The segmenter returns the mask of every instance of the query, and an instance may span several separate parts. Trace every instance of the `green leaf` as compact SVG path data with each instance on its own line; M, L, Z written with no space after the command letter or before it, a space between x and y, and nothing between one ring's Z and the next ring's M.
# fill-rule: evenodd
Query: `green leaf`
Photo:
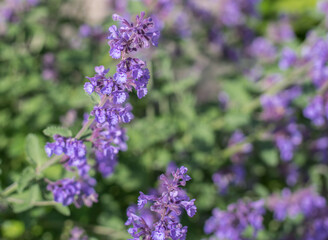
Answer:
M261 157L266 164L272 167L276 167L278 165L279 161L278 153L276 149L265 149L260 152Z
M72 133L70 129L64 127L58 126L51 126L47 127L47 128L43 130L43 133L47 136L52 137L57 134L62 136L65 137L72 137Z
M25 231L25 227L23 222L16 220L7 220L1 224L1 230L4 238L7 239L16 239L22 236Z
M28 162L35 165L39 166L43 163L43 159L39 143L39 141L36 135L32 134L28 134L26 138L26 153Z
M101 101L101 99L99 95L95 92L94 92L90 95L86 93L88 97L90 97L91 100L93 104L99 104Z
M32 167L28 167L24 169L18 181L18 187L17 189L20 194L26 187L30 182L30 181L34 179L35 175L35 171Z
M57 204L56 206L55 204L55 209L62 214L66 216L70 216L70 209L66 206L60 205L62 204Z
M250 116L241 112L235 111L230 112L224 116L225 125L224 125L226 129L231 131L235 129L240 128L245 125L247 125L250 121Z
M15 213L19 213L23 212L32 208L34 206L30 203L26 202L22 203L14 203L12 204L13 210Z
M263 185L258 183L258 185L257 183L254 187L254 192L262 198L264 198L268 196L270 194L266 187Z
M15 202L12 202L13 211L16 213L19 213L27 210L32 208L34 206L34 202L35 202L41 199L41 193L38 185L36 184L30 187L30 188L23 192L22 193L14 194L10 197L13 199L15 199Z

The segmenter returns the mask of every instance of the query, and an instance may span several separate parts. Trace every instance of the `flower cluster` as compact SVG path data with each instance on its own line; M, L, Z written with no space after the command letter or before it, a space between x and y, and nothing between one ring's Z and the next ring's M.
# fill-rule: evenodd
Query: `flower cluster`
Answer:
M103 31L100 26L91 26L87 24L84 24L80 26L79 31L79 36L82 38L92 38L92 40L100 42L100 41L105 39L104 36L105 36Z
M249 55L257 59L267 61L271 61L275 59L277 51L273 44L269 39L263 37L259 37L255 39L254 39L248 49L248 51Z
M69 240L88 240L88 236L86 235L84 230L83 229L78 227L74 227L71 231L70 233L70 237Z
M193 34L193 29L199 29L194 25L198 25L200 29L204 30L209 44L217 50L216 52L223 56L236 61L244 52L244 47L249 45L256 35L252 28L248 26L249 19L259 19L258 6L261 0L206 0L202 1L190 0L186 1L164 0L157 1L151 0L141 0L149 11L151 16L157 24L159 30L165 26L176 35L178 35L182 38L190 38ZM234 35L234 39L229 38L230 34Z
M267 28L268 38L275 43L282 43L289 42L295 39L295 34L291 25L288 18L286 17L282 17L279 21L271 23Z
M105 178L112 173L117 162L117 154L127 149L126 141L127 141L126 131L120 124L129 122L133 119L132 106L127 103L128 97L133 88L136 89L138 97L141 98L147 94L147 86L149 78L149 71L145 62L137 58L128 57L128 54L139 49L147 47L151 44L156 45L159 37L159 32L153 30L153 23L151 18L145 18L143 11L136 19L136 23L131 23L116 14L113 15L113 19L120 21L122 25L118 30L116 26L109 27L109 46L111 47L110 54L113 58L122 58L117 67L117 72L112 76L106 76L110 70L102 66L95 67L95 77L87 77L89 82L85 83L84 88L87 94L97 94L101 100L99 104L95 106L90 115L95 116L94 120L88 116L89 119L84 122L84 126L81 131L89 128L92 132L90 138L83 140L78 140L81 136L80 132L76 138L66 138L59 135L54 136L55 142L46 144L45 149L49 157L54 154L62 157L61 163L70 171L74 166L77 170L78 174L76 178L60 180L54 183L50 182L48 186L48 190L52 191L56 201L66 205L73 203L79 208L83 203L88 206L97 201L97 195L94 189L96 181L88 175L91 167L87 162L85 141L91 142L93 151L95 156L95 167Z
M67 206L73 203L77 207L79 208L84 205L89 207L98 200L98 196L93 187L96 185L96 180L87 175L82 177L77 180L73 179L68 179L68 178L56 181L57 182L50 182L47 187L47 190L52 191L55 201L64 205Z
M55 135L54 138L55 142L51 143L47 143L45 147L45 150L48 156L49 157L50 157L54 154L56 155L60 155L64 154L65 156L62 160L62 164L63 162L64 166L71 167L76 167L80 176L83 176L87 174L90 168L88 164L87 165L86 152L86 147L83 142L84 141L73 139L75 138L66 138L59 135Z
M134 24L127 21L127 20L116 14L113 15L113 20L121 22L122 26L118 29L115 25L109 28L110 34L108 38L109 40L108 44L111 46L110 54L113 58L117 59L121 57L121 54L126 55L139 49L149 47L150 43L155 46L159 45L158 44L159 36L159 31L154 30L154 26L153 22L151 18L144 18L146 13L142 12L139 17L138 15Z
M272 96L270 95L263 95L260 100L262 105L263 111L261 114L261 118L265 121L279 121L283 119L285 117L291 116L293 112L291 108L289 107L291 102L300 95L301 95L301 91L300 87L296 86L295 86L280 92L280 93L277 94Z
M96 167L99 172L105 177L106 177L113 173L115 166L117 162L117 155L119 151L124 151L127 149L126 140L127 142L126 130L118 126L111 126L109 125L101 127L97 127L95 123L92 127L91 125L92 133L91 139L93 139L93 148L95 153Z
M306 220L305 225L304 237L302 238L305 240L324 240L328 238L328 208L326 208L321 210L320 214Z
M141 212L140 216L136 215L136 210L130 207L127 212L128 218L126 225L134 225L128 231L134 239L138 239L141 237L144 239L163 240L169 238L176 240L181 239L186 239L187 227L183 227L180 222L179 217L182 213L181 209L185 209L189 217L193 217L197 210L195 204L194 206L195 199L190 200L185 191L180 188L181 186L185 186L187 181L191 179L187 174L187 168L182 166L172 173L173 178L163 174L159 177L161 182L158 193L147 195L141 192L138 201L138 208ZM145 207L148 203L152 203L149 209L155 214L150 214Z
M58 75L56 67L56 62L55 55L51 53L46 53L43 57L43 59L42 64L43 62L42 76L44 80L50 80L54 81L56 80Z
M275 195L271 196L268 201L268 205L269 209L273 211L274 215L277 220L282 221L286 219L287 217L294 218L298 215L302 214L307 217L310 217L316 214L326 207L326 203L325 199L317 194L310 188L305 188L293 193L288 189L284 189L281 194L281 196Z
M231 156L232 165L217 172L213 174L212 178L214 183L217 187L220 194L226 194L229 187L233 185L238 185L236 186L242 185L245 179L245 171L244 164L245 160L250 152L251 152L253 148L252 144L248 143L243 143L245 140L245 136L241 130L236 130L229 139L228 143L228 147L234 147L238 144L242 144L239 150Z
M328 210L325 198L317 194L313 189L309 188L305 188L293 193L288 189L284 189L280 195L272 195L268 200L268 208L273 211L275 218L279 221L284 221L287 217L294 218L300 214L304 216L304 220L303 224L304 228L304 232L301 239L304 240L310 240L317 239L322 240L327 239L328 235Z
M310 65L309 74L311 78L314 85L318 88L324 85L327 79L328 73L326 64L328 61L328 42L326 38L317 36L314 32L310 32L307 36L305 44L302 49L302 56L306 63Z
M253 148L252 144L248 143L244 143L246 144L243 144L241 149L231 157L232 162L236 164L240 164L243 163L248 154L251 153L251 152ZM245 136L241 130L236 130L232 135L229 140L228 143L228 147L231 147L243 142L245 140Z
M263 215L265 211L264 206L264 202L263 200L252 202L245 202L240 200L237 203L229 205L227 211L224 211L217 208L212 211L213 216L208 219L205 224L204 230L206 234L214 234L218 239L237 240L244 239L243 234L247 227L249 226L253 227L253 239L255 239L258 231L263 228L262 224L263 220Z
M274 137L276 145L280 152L280 156L283 161L288 161L292 160L296 148L302 143L303 137L299 125L293 122L291 122L286 125L285 125L280 128L278 127L274 133Z
M328 19L326 15L328 12L328 1L326 0L320 0L319 2L318 0L317 7L318 11L324 14L325 14L325 19L326 27L328 27Z
M245 179L245 175L246 173L244 167L241 165L234 165L232 166L226 170L221 170L213 175L212 178L214 183L217 187L220 194L226 194L229 187L229 186L233 185L237 185L238 186L244 183Z
M317 155L319 160L322 162L327 163L328 159L328 137L322 137L318 139L317 139L314 141L312 143L311 149L315 155Z
M326 92L325 96L318 95L313 98L303 112L304 116L312 121L315 126L323 126L326 122L328 118L328 100L327 98L328 96Z

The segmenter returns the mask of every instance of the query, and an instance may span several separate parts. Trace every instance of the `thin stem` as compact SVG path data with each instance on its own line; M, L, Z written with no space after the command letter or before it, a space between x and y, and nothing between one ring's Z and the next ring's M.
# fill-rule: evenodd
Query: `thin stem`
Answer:
M10 194L16 190L18 186L19 185L15 182L16 183L13 183L5 189L4 190L1 194L1 195L5 197L6 196Z
M41 167L36 170L36 174L38 175L46 169L54 164L59 160L60 160L63 155L63 154L61 155L57 155L53 157L48 161L41 166Z
M13 203L23 204L24 202L24 200L10 197L6 199L8 202Z
M120 231L115 230L108 227L100 226L84 225L81 226L87 228L85 229L89 229L94 233L100 235L109 236L113 237L117 239L125 239L129 238L129 236L126 232Z
M84 125L81 129L77 134L75 137L77 139L79 139L85 132L90 126L94 120L93 119L89 119L87 123L85 124ZM100 103L99 102L99 107L101 107L105 104L108 99L106 96L103 96L103 97Z
M60 205L60 204L54 201L39 201L35 202L32 202L31 205L36 206L51 206ZM11 203L25 204L24 203L26 202L22 199L15 198L11 197L8 197L6 200Z
M318 91L319 95L323 95L327 92L328 88L328 80Z
M61 205L54 201L37 201L39 202L35 202L34 201L33 206L50 206Z

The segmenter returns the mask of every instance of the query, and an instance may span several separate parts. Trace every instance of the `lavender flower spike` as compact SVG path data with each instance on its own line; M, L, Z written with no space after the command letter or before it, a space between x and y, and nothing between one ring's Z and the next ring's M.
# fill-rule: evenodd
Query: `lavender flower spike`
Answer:
M90 81L84 84L84 89L87 94L97 94L101 100L93 109L90 114L96 117L94 120L89 118L83 123L83 127L76 136L76 138L68 138L58 135L54 135L55 142L46 144L45 149L48 156L57 155L62 156L62 162L67 170L73 171L77 168L77 177L70 179L63 179L56 182L49 183L47 189L53 193L54 200L66 206L73 203L78 207L85 205L90 206L97 201L97 195L94 189L96 182L89 174L90 167L87 162L85 141L91 142L95 159L95 163L93 167L106 177L113 173L117 160L117 155L119 151L124 151L128 148L126 144L127 138L124 128L120 124L129 122L133 119L132 106L128 103L129 93L135 88L138 98L143 98L147 93L147 85L150 78L149 71L145 62L137 58L128 57L128 54L151 45L157 45L159 32L154 30L154 25L151 18L145 18L145 13L142 12L136 19L136 23L131 23L114 13L113 20L121 22L122 26L118 28L114 25L109 28L110 36L109 34L110 55L114 58L122 58L117 67L116 73L112 76L108 76L109 69L102 66L95 66L95 76L86 78ZM193 206L193 201L181 203L190 216L195 214L195 209ZM78 140L88 128L92 131L90 138L86 140ZM188 177L183 177L181 184ZM182 201L189 201L186 196Z
M213 210L213 216L206 221L204 229L206 234L213 234L219 239L234 240L238 240L245 239L242 234L248 226L252 226L254 230L252 239L255 239L258 231L263 228L262 221L263 223L263 214L265 213L264 204L264 200L260 200L255 202L248 202L238 201L238 203L229 205L227 210L225 211L218 209L217 208Z
M121 53L126 54L136 51L141 48L146 48L150 46L149 41L152 45L157 46L160 33L154 29L154 25L151 18L144 18L146 13L142 12L136 18L136 23L131 23L127 21L127 20L116 14L113 15L113 21L120 21L122 25L119 29L114 25L109 28L110 35L108 38L108 43L111 48L109 53L113 58L117 59L121 57Z
M153 216L149 222L149 212L144 211L142 216L137 216L133 210L133 208L129 208L127 213L128 219L125 225L134 225L127 231L132 235L133 239L139 239L140 236L144 239L160 240L164 240L169 238L175 240L186 240L187 227L183 227L180 222L179 217L182 213L181 209L185 209L189 217L193 217L196 213L197 209L195 205L194 206L195 199L190 200L185 191L180 188L181 186L185 186L186 182L191 179L187 174L187 168L182 166L172 173L173 178L162 174L160 177L160 187L157 194L146 195L141 192L138 201L138 209L143 210L148 203L151 203L150 209L154 214L154 218Z

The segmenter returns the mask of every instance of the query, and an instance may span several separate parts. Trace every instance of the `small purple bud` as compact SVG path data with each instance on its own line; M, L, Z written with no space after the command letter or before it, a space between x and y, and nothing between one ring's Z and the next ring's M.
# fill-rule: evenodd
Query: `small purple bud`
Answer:
M84 88L85 92L89 94L90 96L92 94L94 90L94 86L89 82L87 82L86 84L85 82Z

